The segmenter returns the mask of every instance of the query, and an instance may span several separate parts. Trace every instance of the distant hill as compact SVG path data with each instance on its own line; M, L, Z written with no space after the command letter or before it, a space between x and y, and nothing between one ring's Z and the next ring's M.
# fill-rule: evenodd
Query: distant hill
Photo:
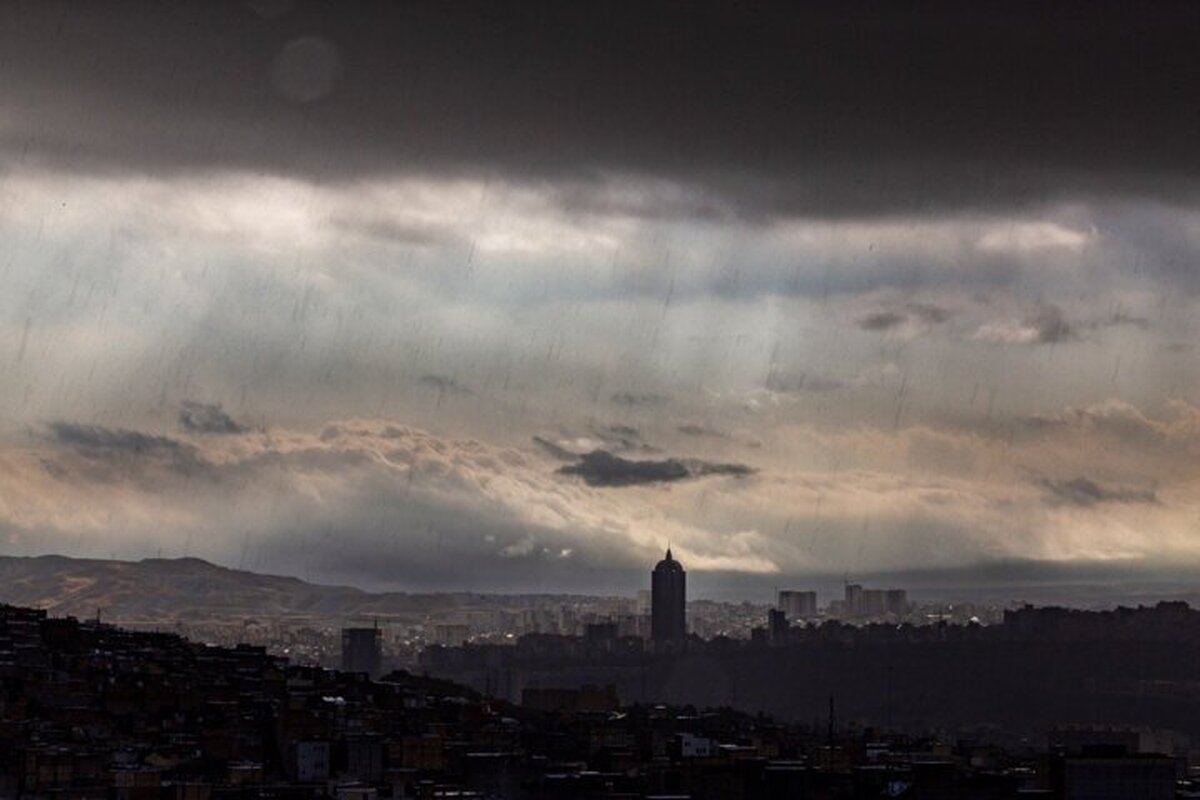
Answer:
M92 617L100 610L106 620L117 622L230 620L250 617L297 621L378 617L382 619L416 619L449 611L526 605L533 597L502 597L463 593L449 594L372 593L349 587L311 584L297 578L262 574L225 568L197 558L153 559L134 561L83 559L49 555L36 557L0 557L0 602L46 609L53 614Z

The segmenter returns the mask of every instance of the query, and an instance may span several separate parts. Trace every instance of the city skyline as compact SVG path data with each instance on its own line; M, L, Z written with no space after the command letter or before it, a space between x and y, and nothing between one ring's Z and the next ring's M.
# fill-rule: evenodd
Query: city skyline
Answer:
M566 4L515 11L495 4L364 6L353 16L316 3L267 0L160 7L0 1L0 554L130 559L195 556L226 566L375 590L632 593L670 540L695 597L774 598L775 589L865 585L1017 598L1036 592L1066 600L1186 590L1200 578L1200 369L1195 342L1200 308L1200 165L1191 81L1200 14L1193 4L946 5L933 15L877 6L734 12L713 4L687 14Z

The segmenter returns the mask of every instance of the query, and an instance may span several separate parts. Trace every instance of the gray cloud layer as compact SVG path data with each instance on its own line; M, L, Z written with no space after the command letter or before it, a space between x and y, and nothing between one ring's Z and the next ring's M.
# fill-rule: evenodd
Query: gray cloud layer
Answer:
M236 2L117 6L38 1L0 6L1 110L0 144L9 154L100 170L185 170L232 167L337 179L393 171L552 177L561 184L564 204L591 207L601 196L571 193L571 181L591 182L596 173L641 173L709 186L711 202L656 207L686 216L923 212L1037 203L1056 197L1113 192L1164 197L1191 196L1200 162L1192 91L1200 15L1194 3L936 3L917 9L880 3L822 3L747 12L716 3L680 10L669 5L501 4L487 2L405 5L367 3L348 13L340 7L298 1L290 12L265 18ZM616 198L605 208L630 207Z

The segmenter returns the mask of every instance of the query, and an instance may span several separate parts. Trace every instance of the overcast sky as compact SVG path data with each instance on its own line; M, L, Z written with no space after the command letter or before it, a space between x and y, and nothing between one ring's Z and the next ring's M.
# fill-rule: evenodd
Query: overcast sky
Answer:
M200 556L228 565L377 588L624 592L640 587L668 539L701 593L758 592L827 577L921 572L926 581L954 582L1005 564L1009 574L1200 575L1200 268L1200 102L1196 97L1200 7L1192 3L809 4L803 14L727 9L725 4L313 4L260 0L243 3L0 3L0 538L4 554L62 553L92 557Z

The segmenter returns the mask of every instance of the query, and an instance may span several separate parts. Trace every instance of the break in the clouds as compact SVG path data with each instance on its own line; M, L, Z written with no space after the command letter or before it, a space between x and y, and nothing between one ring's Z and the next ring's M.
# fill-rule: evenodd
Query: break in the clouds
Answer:
M737 573L756 581L919 568L978 570L999 562L1200 566L1194 534L1199 368L1193 345L1200 303L1197 119L1190 87L1200 12L1191 4L1018 7L983 2L931 10L812 6L798 11L565 5L521 10L494 3L419 6L212 3L146 7L0 3L0 528L10 551L135 555L193 552L227 563L376 585L465 587L485 574L495 589L633 586L668 538L700 581Z

